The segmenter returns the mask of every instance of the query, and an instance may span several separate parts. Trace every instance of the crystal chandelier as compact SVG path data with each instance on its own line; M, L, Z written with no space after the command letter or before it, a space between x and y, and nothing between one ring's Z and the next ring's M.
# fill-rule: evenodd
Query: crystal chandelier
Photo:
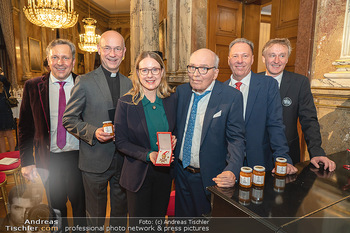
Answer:
M30 22L37 25L42 27L46 27L54 29L55 28L67 28L71 27L75 25L78 19L78 15L76 11L74 11L74 0L28 0L28 7L24 6L23 10L25 15Z
M85 34L80 34L79 37L79 41L78 45L81 50L89 52L89 53L96 52L98 51L97 46L98 43L100 39L100 35L95 34L95 30L96 26L94 24L98 23L97 22L95 19L91 18L86 18L82 20L85 23L84 27L85 31Z

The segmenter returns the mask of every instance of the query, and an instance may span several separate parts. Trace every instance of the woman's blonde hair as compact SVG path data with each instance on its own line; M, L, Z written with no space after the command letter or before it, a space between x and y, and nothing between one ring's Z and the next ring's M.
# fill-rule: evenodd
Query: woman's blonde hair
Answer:
M171 96L169 95L175 91L168 85L166 78L165 66L163 61L161 57L156 53L152 51L143 51L138 57L136 61L133 75L131 78L133 85L129 92L124 95L131 95L133 104L137 105L144 97L144 93L143 90L142 85L140 82L138 70L139 68L139 63L144 59L148 57L149 57L157 61L160 65L162 74L161 81L157 89L157 96L160 98L165 98Z

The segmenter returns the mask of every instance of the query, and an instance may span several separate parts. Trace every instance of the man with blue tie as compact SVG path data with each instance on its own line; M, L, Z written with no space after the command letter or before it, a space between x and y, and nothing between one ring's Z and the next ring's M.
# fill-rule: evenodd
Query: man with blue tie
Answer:
M282 106L280 100L280 96L277 81L270 77L254 73L250 70L254 60L253 50L254 46L252 42L244 38L238 38L230 43L229 50L228 63L232 71L231 78L224 83L241 91L243 95L244 114L246 135L246 150L245 165L252 167L256 165L261 165L265 167L267 171L274 171L274 164L277 157L283 157L287 159L287 174L292 174L297 172L297 168L293 166L292 160L288 154L289 150L284 130L282 115Z
M177 88L176 92L178 100L176 135L178 139L177 146L175 150L175 183L176 187L175 204L175 216L180 217L194 217L201 216L210 212L210 197L206 187L211 186L216 184L220 187L230 187L234 186L243 162L245 145L244 144L244 127L242 94L238 91L216 80L219 72L218 66L219 62L219 58L215 53L208 49L199 49L192 54L190 58L190 62L187 68L189 79L189 83L181 85Z

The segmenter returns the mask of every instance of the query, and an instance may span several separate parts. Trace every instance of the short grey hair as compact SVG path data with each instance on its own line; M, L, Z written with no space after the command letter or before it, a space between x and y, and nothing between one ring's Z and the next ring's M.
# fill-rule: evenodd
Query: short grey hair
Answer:
M69 40L65 39L56 39L52 41L51 41L47 47L46 50L46 56L49 57L49 52L50 54L51 49L57 45L68 45L70 48L72 55L73 61L75 58L76 48L74 44Z
M253 55L254 53L254 46L253 42L250 41L250 40L243 38L238 38L234 40L230 43L229 48L229 52L233 46L237 43L245 43L249 45L251 49Z
M217 69L219 68L219 60L220 62L218 55L214 52L211 50L207 48L203 48L199 49L191 53L190 57L192 57L193 54L200 50L205 50L212 54L214 57L214 62L213 66Z
M291 44L289 40L290 39L284 38L274 38L276 39L272 39L267 42L264 46L262 50L262 55L265 56L266 50L273 46L273 45L278 44L284 46L286 46L288 49L288 57L290 56L292 49Z
M219 67L219 58L217 54L215 52L214 55L215 53L214 64L215 68L218 69Z

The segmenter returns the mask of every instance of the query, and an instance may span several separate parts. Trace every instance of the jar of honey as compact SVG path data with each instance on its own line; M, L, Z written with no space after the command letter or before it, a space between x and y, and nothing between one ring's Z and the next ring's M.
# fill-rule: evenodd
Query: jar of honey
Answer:
M251 199L254 204L262 204L263 200L263 196L264 188L262 187L255 187L255 185L252 189L252 195Z
M252 185L252 168L248 167L241 167L240 178L240 183L239 183L241 187L248 188L250 188Z
M264 186L265 176L265 167L258 165L256 166L254 166L253 175L253 181L252 181L254 186Z
M279 193L285 192L284 191L286 184L286 177L284 176L275 176L274 179L274 191L278 192Z
M275 167L275 174L279 176L285 176L287 172L287 159L281 157L277 157L279 158L276 158Z
M249 205L251 200L251 190L249 188L245 188L239 187L239 203L246 206L247 205Z
M111 135L109 136L114 136L113 126L112 121L104 121L103 124L103 129L105 133L109 133Z

